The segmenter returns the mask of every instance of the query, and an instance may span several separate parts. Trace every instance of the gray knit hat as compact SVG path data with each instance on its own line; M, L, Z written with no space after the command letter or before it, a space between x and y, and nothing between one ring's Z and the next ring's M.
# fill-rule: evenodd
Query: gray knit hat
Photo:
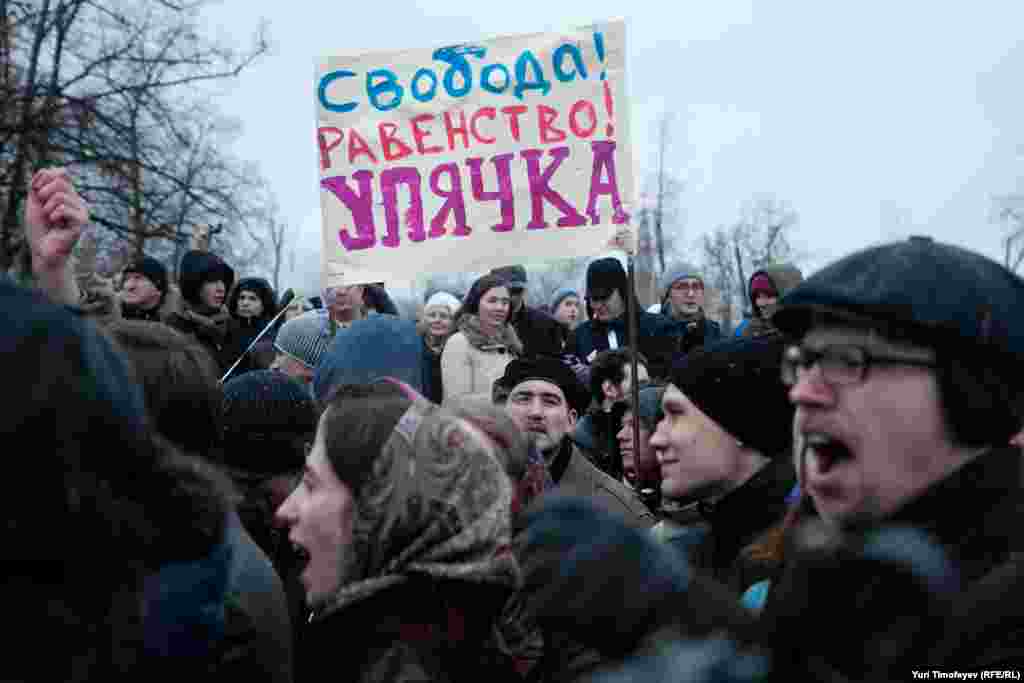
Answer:
M662 277L660 286L663 299L668 296L668 292L674 283L683 279L696 279L704 283L703 275L700 270L692 264L684 262L677 265L677 267L667 269Z
M319 363L321 358L332 341L327 323L327 316L324 311L314 310L300 315L286 322L278 332L274 345L276 349L311 369L315 370Z

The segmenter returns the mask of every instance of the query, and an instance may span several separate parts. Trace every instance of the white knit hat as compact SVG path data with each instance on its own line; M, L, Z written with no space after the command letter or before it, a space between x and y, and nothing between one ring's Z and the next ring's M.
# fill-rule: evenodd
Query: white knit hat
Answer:
M447 292L442 291L438 291L429 298L424 306L424 310L437 306L446 306L453 315L461 306L461 302L453 295Z
M276 349L311 369L315 370L332 340L327 323L328 316L324 310L313 310L295 317L285 323L279 330L274 345Z

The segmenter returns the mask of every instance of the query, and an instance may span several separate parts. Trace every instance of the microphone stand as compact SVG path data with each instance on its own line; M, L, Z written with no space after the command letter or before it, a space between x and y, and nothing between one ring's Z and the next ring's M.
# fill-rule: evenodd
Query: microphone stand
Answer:
M234 371L241 362L277 321L287 310L287 306L282 306L281 310L273 318L256 337L244 352L240 356L219 381L222 385L226 380Z

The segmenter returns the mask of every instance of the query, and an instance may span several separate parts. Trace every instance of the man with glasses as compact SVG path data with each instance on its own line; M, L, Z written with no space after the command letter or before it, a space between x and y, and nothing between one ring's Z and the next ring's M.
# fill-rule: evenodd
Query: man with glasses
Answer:
M1021 590L1020 554L1024 547L1024 471L1019 450L1008 444L1021 425L1018 411L1024 354L1024 281L1000 265L972 252L916 236L907 241L868 249L843 259L812 276L785 297L771 322L798 342L784 352L781 372L795 406L794 429L796 463L804 493L800 514L818 521L818 533L793 533L795 552L768 601L766 615L781 630L776 646L814 652L817 666L842 670L852 644L859 658L870 644L901 637L890 662L872 662L904 677L913 667L1018 668L1024 660L1024 632L1019 603L998 598ZM883 527L911 527L925 532L956 571L944 571L928 552L889 548L911 558L912 590L896 590L873 570L858 573L853 558ZM828 631L842 613L844 637L840 643ZM787 643L783 634L795 628L808 637ZM912 598L916 591L942 595L942 600Z
M661 313L677 322L679 326L680 342L680 351L686 353L709 345L722 338L721 328L717 322L707 319L705 312L705 288L703 278L696 268L685 263L682 267L670 272L664 282L663 303L661 309Z

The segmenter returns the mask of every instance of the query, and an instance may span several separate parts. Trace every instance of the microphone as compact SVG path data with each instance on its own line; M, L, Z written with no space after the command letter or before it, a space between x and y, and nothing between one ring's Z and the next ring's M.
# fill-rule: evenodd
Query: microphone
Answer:
M220 380L222 385L247 355L285 312L288 306L296 296L292 289L287 289L283 295L280 302L279 311L274 317L253 340L248 347L239 357Z

